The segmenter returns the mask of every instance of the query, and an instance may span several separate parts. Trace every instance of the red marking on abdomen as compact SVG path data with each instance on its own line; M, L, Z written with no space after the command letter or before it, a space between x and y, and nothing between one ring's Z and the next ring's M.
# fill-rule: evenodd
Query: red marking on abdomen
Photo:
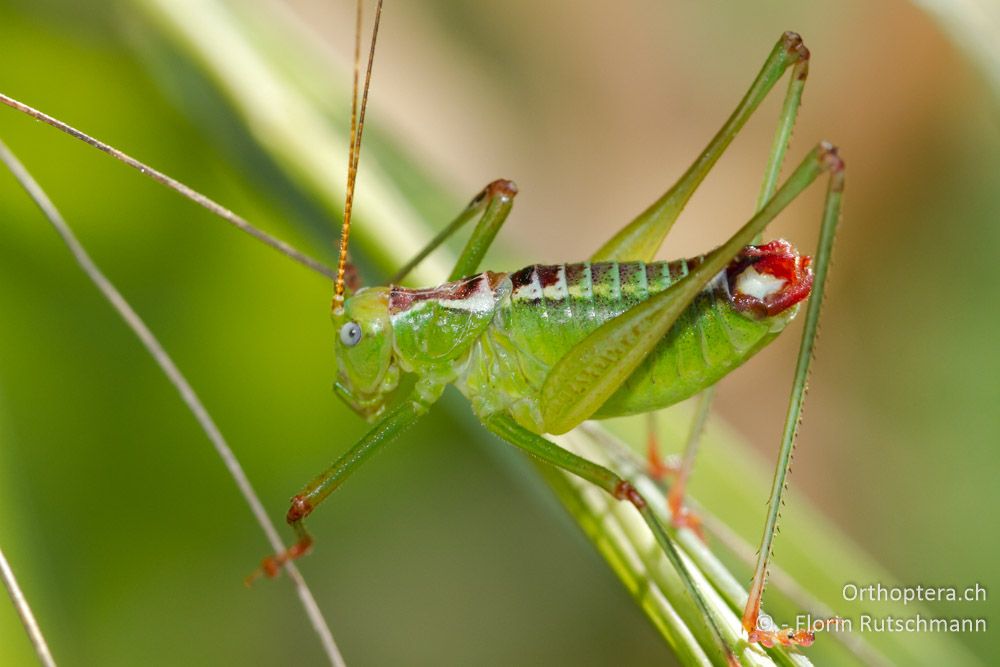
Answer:
M751 313L759 317L768 317L777 315L807 298L810 294L813 280L810 257L798 254L790 243L779 239L760 246L747 246L730 264L726 271L732 302L737 310ZM737 278L749 267L753 267L759 273L769 275L787 281L779 290L763 299L738 292L735 287Z

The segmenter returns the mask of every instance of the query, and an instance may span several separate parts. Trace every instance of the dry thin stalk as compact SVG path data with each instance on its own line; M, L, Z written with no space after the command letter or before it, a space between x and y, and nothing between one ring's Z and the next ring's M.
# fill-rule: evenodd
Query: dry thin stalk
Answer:
M206 409L188 382L150 330L121 294L98 268L49 198L12 152L0 140L0 161L5 164L54 227L88 277L119 314L163 371L199 424L213 445L236 484L274 551L281 552L286 548L236 457ZM285 564L285 569L295 585L299 598L331 664L340 667L345 664L331 632L313 595L295 565L290 562Z
M51 652L29 605L1 548L0 550L0 575L18 614L33 645L40 662L46 667L55 667L56 663L53 658Z
M6 95L0 93L0 102L37 120L45 123L115 158L144 175L176 192L204 208L250 236L306 267L329 278L336 277L333 269L314 259L285 242L259 229L237 214L206 196L123 152L63 122Z

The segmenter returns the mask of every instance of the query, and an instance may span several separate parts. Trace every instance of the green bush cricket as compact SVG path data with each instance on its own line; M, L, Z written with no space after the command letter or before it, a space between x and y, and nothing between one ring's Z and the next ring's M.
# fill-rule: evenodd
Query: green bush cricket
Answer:
M823 142L810 152L780 189L775 186L807 76L809 53L796 33L782 35L741 104L691 168L656 202L616 234L585 263L529 267L513 273L476 272L485 253L511 209L517 187L504 180L491 183L447 229L394 278L397 283L418 260L466 222L479 219L446 284L423 290L395 286L352 289L345 284L351 212L381 1L378 6L360 111L358 101L361 6L359 1L354 94L346 205L332 315L337 337L337 395L375 426L358 443L294 497L287 518L300 540L286 552L264 559L261 572L273 577L283 563L307 552L314 543L302 521L376 451L411 425L437 401L447 384L454 384L468 398L477 417L495 435L544 462L584 478L637 509L678 571L685 572L680 556L644 498L627 480L550 442L543 435L566 433L587 419L629 415L666 407L708 388L776 337L811 291L803 341L763 539L743 623L751 643L809 644L813 636L806 631L758 629L760 601L801 405L844 182L844 166L835 148ZM695 189L757 106L789 67L793 70L756 215L724 244L703 257L673 262L652 262L666 234ZM831 175L814 269L784 241L747 247L788 203L825 171ZM414 388L396 396L402 374L416 376ZM693 584L688 580L690 593L711 619Z
M660 200L583 264L530 268L510 274L474 273L509 210L516 191L509 182L498 181L478 197L449 232L478 216L478 226L446 285L422 291L397 288L348 290L341 271L334 306L342 398L378 425L343 459L299 496L290 514L303 539L287 556L299 555L310 544L300 520L368 456L427 409L447 383L454 382L468 397L488 429L544 460L577 473L639 509L668 555L677 560L669 539L633 487L610 472L566 454L540 436L568 430L587 418L642 412L671 404L705 388L771 340L794 312L787 288L799 288L794 296L804 298L813 285L802 357L806 360L815 328L842 184L842 165L831 148L824 145L811 152L780 191L775 186L805 76L807 56L794 35L781 39L750 92L695 166ZM723 247L695 261L640 264L650 261L686 201L762 98L790 66L794 73L761 197L761 211ZM820 247L814 262L816 277L809 278L805 261L783 246L744 249L791 199L826 169L832 173ZM677 374L668 392L651 392L649 385L668 365L686 362L685 334L720 343L722 329L712 332L711 321L722 327L744 327L747 338L738 346L715 345L710 350L719 363ZM501 383L492 382L492 364L542 362L522 375L500 374ZM551 316L550 305L592 304L590 319L571 314L561 321ZM389 399L401 371L420 376L415 394ZM780 498L774 495L762 553L768 555ZM792 403L796 414L807 367L802 362ZM767 561L763 557L754 584L758 606ZM773 287L789 264L795 265L794 281ZM798 414L785 430L788 451ZM361 130L350 161L356 169ZM778 494L783 484L783 472L774 484Z

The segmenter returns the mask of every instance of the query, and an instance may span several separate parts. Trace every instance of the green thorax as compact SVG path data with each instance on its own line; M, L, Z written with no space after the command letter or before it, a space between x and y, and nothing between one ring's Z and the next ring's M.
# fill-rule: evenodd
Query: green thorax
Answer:
M462 280L427 289L389 288L388 309L393 331L396 360L403 371L417 374L424 377L433 376L447 383L457 378L465 366L476 343L492 323L497 312L510 290L507 274L485 272Z

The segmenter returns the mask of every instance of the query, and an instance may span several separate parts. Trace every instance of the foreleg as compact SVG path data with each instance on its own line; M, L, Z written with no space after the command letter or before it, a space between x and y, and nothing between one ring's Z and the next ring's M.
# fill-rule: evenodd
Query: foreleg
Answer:
M245 580L248 585L262 575L272 577L276 576L285 562L296 559L308 553L313 543L313 539L304 526L303 520L351 475L385 445L393 440L427 411L428 406L414 395L404 401L381 420L349 450L341 456L326 470L315 478L293 497L286 518L298 536L297 542L281 553L265 557L259 568Z

